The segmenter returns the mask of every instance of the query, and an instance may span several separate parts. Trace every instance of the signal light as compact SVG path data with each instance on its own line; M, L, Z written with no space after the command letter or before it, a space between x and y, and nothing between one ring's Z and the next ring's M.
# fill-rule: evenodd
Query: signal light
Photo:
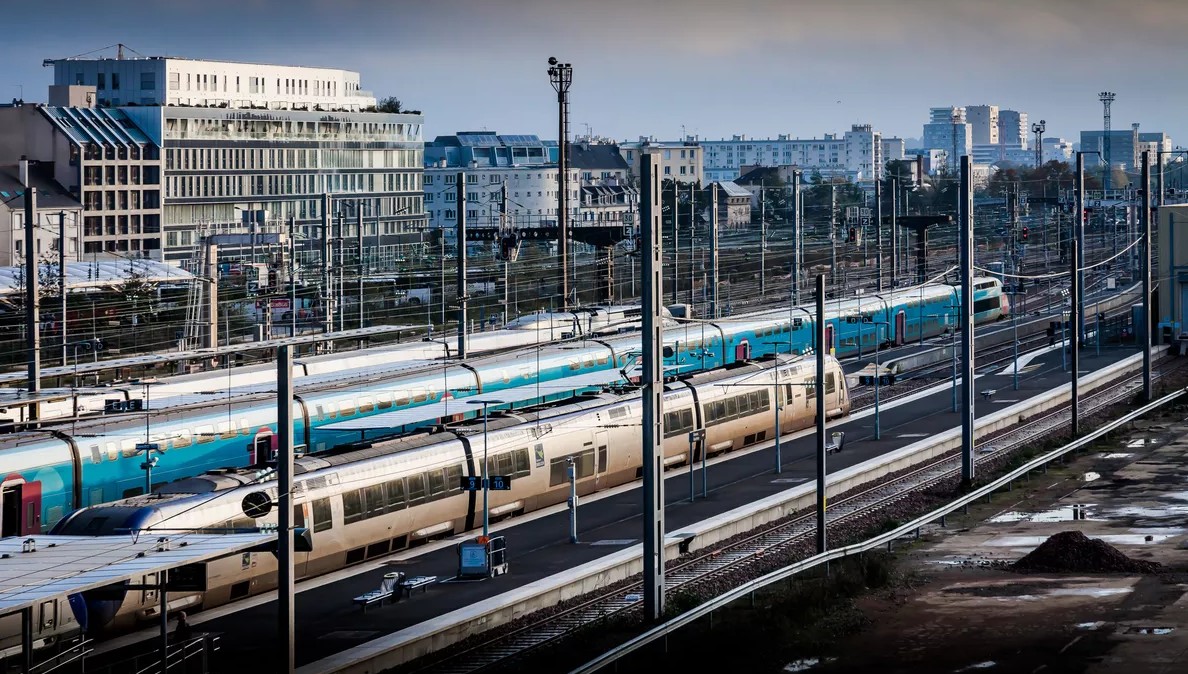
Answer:
M1021 241L1027 241L1029 236L1029 227L1024 226L1021 231Z
M848 243L856 243L857 237L857 232L856 228L851 227L848 231L847 240Z

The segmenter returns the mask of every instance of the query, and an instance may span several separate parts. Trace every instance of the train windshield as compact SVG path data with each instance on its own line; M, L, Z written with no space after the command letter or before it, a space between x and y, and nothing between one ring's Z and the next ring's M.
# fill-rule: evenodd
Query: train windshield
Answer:
M126 535L131 531L141 529L155 510L151 508L109 507L86 508L63 519L56 525L51 533L58 535L95 536Z

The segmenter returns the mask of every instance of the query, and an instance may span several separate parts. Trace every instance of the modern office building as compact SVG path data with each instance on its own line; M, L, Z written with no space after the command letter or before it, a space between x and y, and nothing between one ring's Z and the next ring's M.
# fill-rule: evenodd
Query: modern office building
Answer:
M978 105L965 107L967 121L970 125L972 134L972 144L977 145L997 145L1000 141L999 136L1000 114L999 107L995 105Z
M1109 161L1115 169L1129 170L1139 166L1140 146L1138 124L1133 124L1130 128L1113 130L1108 133L1110 140ZM1099 169L1105 160L1106 147L1104 131L1094 130L1092 131L1082 131L1080 135L1080 150L1084 155L1085 168Z
M1027 113L1008 109L999 110L998 119L998 142L1004 146L1026 150L1031 146L1030 136L1031 132L1029 120Z

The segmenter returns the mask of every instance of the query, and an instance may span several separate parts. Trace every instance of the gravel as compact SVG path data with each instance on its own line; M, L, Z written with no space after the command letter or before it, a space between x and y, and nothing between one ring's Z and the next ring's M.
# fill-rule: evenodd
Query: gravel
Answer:
M1033 551L1013 564L1011 568L1018 571L1093 573L1157 573L1162 565L1156 562L1132 559L1101 539L1091 539L1079 531L1067 531L1053 535Z

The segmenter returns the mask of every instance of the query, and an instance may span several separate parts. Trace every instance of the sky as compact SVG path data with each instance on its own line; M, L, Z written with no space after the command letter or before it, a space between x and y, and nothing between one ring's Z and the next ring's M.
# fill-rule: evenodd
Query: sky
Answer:
M676 140L683 132L706 139L773 136L817 137L867 122L888 136L919 137L931 106L991 104L1020 111L1047 122L1048 135L1078 140L1080 130L1102 128L1101 90L1116 92L1112 127L1168 132L1177 145L1188 143L1188 86L1184 86L1188 51L1188 2L1181 0L643 0L58 0L48 5L4 0L5 40L0 41L0 100L44 101L53 70L41 66L42 59L69 57L123 42L139 54L334 67L360 71L363 87L425 113L425 139L462 130L489 130L556 138L556 99L546 74L550 55L572 64L571 134L592 133L624 141L643 135Z

